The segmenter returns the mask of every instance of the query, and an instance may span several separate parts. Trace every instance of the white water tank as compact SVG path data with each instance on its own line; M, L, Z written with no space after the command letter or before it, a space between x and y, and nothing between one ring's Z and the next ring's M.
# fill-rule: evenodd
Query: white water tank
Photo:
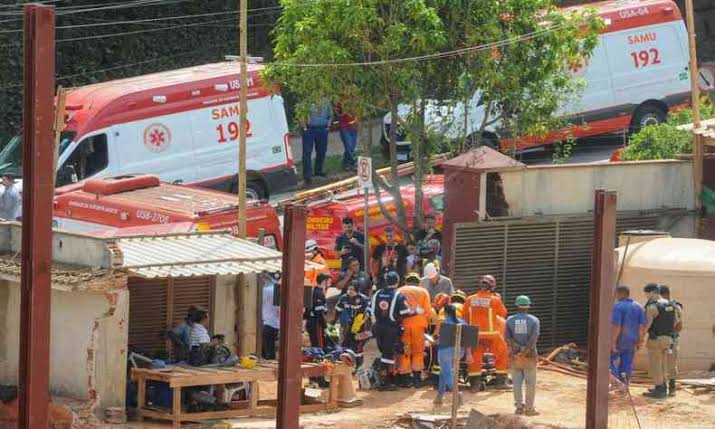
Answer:
M645 301L644 286L650 282L669 286L671 291L671 298L683 304L684 318L680 341L679 369L687 371L692 370L709 370L715 363L715 242L707 240L672 238L667 237L638 242L631 241L625 259L625 265L620 284L630 286L632 298L643 305ZM636 369L647 369L647 361L645 349L636 354ZM618 256L618 269L622 263L626 249L625 245L616 249Z

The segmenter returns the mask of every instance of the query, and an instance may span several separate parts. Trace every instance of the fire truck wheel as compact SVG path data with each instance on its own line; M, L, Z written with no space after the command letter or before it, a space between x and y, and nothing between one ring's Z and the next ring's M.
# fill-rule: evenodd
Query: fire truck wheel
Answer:
M630 130L631 135L637 133L648 125L657 125L665 122L667 118L667 111L655 104L644 104L637 108L633 115Z

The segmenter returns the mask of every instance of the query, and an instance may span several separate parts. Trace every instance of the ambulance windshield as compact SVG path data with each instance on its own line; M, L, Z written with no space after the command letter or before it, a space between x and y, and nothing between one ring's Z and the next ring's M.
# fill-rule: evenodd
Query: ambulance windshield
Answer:
M22 136L18 135L9 140L0 152L0 172L11 172L19 176L22 174ZM77 133L73 131L63 131L60 136L59 154L61 155L68 147Z

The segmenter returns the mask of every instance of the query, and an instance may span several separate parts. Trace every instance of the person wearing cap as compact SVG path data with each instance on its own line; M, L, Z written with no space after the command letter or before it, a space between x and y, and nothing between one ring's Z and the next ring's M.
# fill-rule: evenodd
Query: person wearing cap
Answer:
M407 257L407 248L398 241L394 226L389 225L384 229L385 237L385 242L375 247L372 258L372 273L376 273L376 284L378 288L384 287L384 274L391 270L396 271L403 279L406 273Z
M528 313L531 306L531 299L525 295L521 295L516 298L515 302L517 313L507 318L504 336L510 352L510 370L512 379L514 400L516 409L515 413L529 416L538 415L534 407L536 387L536 372L538 356L536 346L540 333L540 322L538 318ZM525 384L525 397L523 390Z
M430 299L433 300L437 294L441 293L452 294L455 290L452 280L447 277L440 274L438 268L432 263L428 263L424 268L424 277L421 279L420 286L427 290L430 295Z
M669 396L675 396L676 392L676 379L678 372L677 362L679 349L679 336L683 326L683 304L674 299L671 299L670 288L665 285L661 285L659 289L662 298L668 300L673 304L676 314L676 321L672 335L673 340L673 344L670 351L667 355L667 363L668 373L667 377L668 381L668 388Z
M305 241L305 260L316 265L315 267L305 270L305 282L315 287L318 283L317 279L320 274L327 274L329 270L327 263L319 248L318 244L313 238Z
M651 283L644 286L644 291L647 297L647 302L645 306L647 321L646 329L648 334L647 347L649 362L649 372L654 382L654 387L642 395L655 399L663 399L668 397L668 387L666 383L667 367L667 355L673 344L672 334L678 322L675 306L672 302L661 297L659 285Z
M504 330L497 317L506 318L507 310L500 298L492 294L490 280L491 276L483 276L480 280L477 292L466 299L462 313L463 317L468 324L478 327L479 331L478 345L474 351L472 362L469 366L469 378L473 390L478 389L481 384L483 357L486 352L491 352L496 360L496 384L504 385L508 376L508 363L509 359L507 346L503 336Z
M341 261L341 270L346 271L350 256L357 259L360 265L360 270L365 270L365 267L363 259L363 254L365 243L365 235L355 229L354 222L351 217L345 217L342 219L343 233L336 238L334 249L340 255Z
M388 272L385 276L386 288L377 290L373 296L370 310L375 320L373 331L381 356L380 361L385 381L381 388L385 390L396 390L395 376L397 363L396 359L402 352L400 339L402 331L401 324L402 319L413 314L413 310L408 307L405 297L397 290L400 280L399 275L394 272Z
M630 298L630 289L626 286L621 285L616 288L616 302L613 307L611 315L611 340L610 369L612 374L627 385L630 380L633 368L633 359L637 348L645 334L647 320L644 309L641 305Z
M21 219L22 200L19 192L15 184L15 175L11 173L4 173L2 176L2 183L4 187L4 191L0 197L0 219L16 221Z
M399 372L401 384L405 387L419 386L422 382L422 372L424 368L425 334L429 325L429 318L431 307L431 302L429 294L425 289L417 285L406 285L399 288L398 292L405 296L407 306L412 310L412 314L402 319L403 332L401 339L404 351L399 362Z

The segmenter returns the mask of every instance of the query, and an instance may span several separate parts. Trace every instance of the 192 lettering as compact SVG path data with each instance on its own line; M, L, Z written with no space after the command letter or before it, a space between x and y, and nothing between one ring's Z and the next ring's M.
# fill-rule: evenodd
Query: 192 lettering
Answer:
M240 128L238 122L234 121L230 121L227 125L221 124L217 125L216 129L219 137L218 142L221 143L225 143L230 140L233 141L238 140L240 133ZM247 121L247 126L246 133L247 137L252 137L250 122Z
M631 56L634 62L635 68L643 68L648 66L653 65L661 64L660 54L658 49L654 48L651 48L647 50L642 50L638 52L632 52Z

